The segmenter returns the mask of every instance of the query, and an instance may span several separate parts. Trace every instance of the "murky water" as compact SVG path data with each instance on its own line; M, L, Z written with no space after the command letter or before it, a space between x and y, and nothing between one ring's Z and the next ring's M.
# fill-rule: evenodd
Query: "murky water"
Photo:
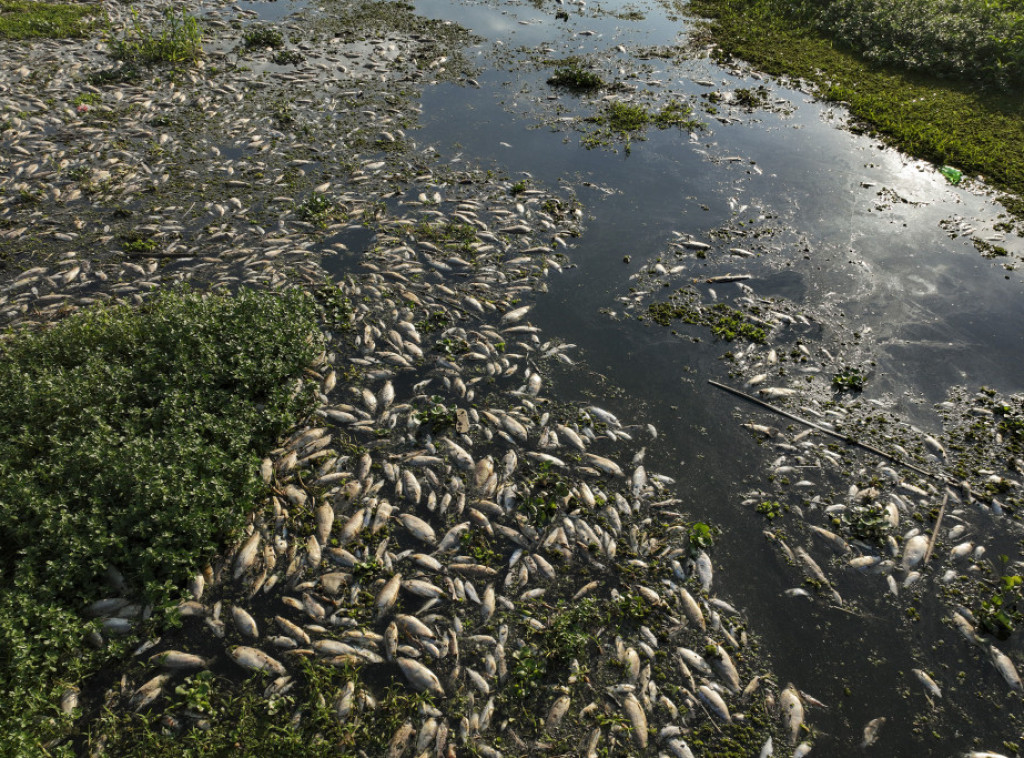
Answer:
M979 255L967 233L953 237L939 223L962 220L986 240L1000 210L986 199L949 185L934 169L844 128L844 114L794 89L725 71L706 59L646 61L642 87L700 104L702 93L768 86L773 109L719 109L736 120L726 124L701 112L706 131L653 130L626 150L581 147L580 134L554 119L595 112L595 99L555 91L543 84L551 69L530 62L537 49L554 58L592 53L637 68L629 55L613 49L680 43L686 27L656 6L642 6L643 20L619 20L610 13L639 7L634 3L607 3L558 22L553 9L525 4L471 4L423 0L415 7L426 16L454 20L486 39L468 53L480 68L477 87L446 84L427 89L417 142L433 144L449 159L526 175L541 185L571 187L588 213L586 232L568 252L573 265L552 278L531 317L549 334L577 344L594 381L584 389L608 407L655 423L662 435L647 455L652 467L675 476L689 512L724 529L716 548L717 588L749 613L749 632L760 636L780 678L790 679L829 707L811 711L816 755L859 755L864 724L880 715L889 719L873 749L877 755L956 754L984 736L1014 737L1005 717L1020 705L997 709L979 695L1006 690L997 674L941 621L941 610L922 598L919 623L908 622L905 609L880 596L877 576L845 575L836 589L851 602L841 609L782 593L800 581L763 536L764 519L739 505L743 493L761 485L767 452L738 425L743 421L777 423L778 419L706 384L709 378L727 382L729 366L719 358L730 346L706 338L696 343L621 314L632 275L664 253L674 231L707 241L724 228L733 232L730 242L760 254L742 261L719 253L690 264L677 285L702 277L742 271L761 297L781 296L818 315L799 337L809 345L820 342L873 369L864 395L927 431L940 427L933 408L955 384L1014 392L1024 389L1021 275ZM964 697L937 717L908 673L916 665L960 681ZM715 285L715 297L732 298L735 284ZM1019 254L1022 245L995 235L990 239ZM573 384L560 389L570 397L581 392L575 373Z

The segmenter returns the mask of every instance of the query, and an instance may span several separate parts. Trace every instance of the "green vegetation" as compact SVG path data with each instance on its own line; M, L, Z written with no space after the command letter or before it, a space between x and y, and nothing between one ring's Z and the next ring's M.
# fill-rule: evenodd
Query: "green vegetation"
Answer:
M469 254L473 252L471 245L478 241L475 227L469 223L443 222L431 222L424 218L412 228L412 232L417 239L433 243L450 250L463 252Z
M849 0L800 4L783 0L692 0L691 11L710 18L708 30L724 55L741 57L768 73L802 78L817 85L821 97L845 103L856 118L867 123L906 152L941 165L950 164L970 174L979 174L999 189L1018 195L1024 194L1024 104L1018 93L997 90L996 82L1010 81L1011 68L1019 89L1024 55L1020 26L1023 15L1004 2L924 0L884 6L872 0ZM842 8L849 10L851 20L856 6L856 22L866 29L877 23L873 36L878 50L905 50L899 55L911 62L929 60L928 38L946 35L949 40L939 47L976 63L949 63L948 72L977 70L992 86L986 91L974 81L934 78L941 67L914 64L921 72L866 59L844 44L847 37L827 30L845 24ZM973 53L958 36L959 30L983 5L1002 15L1006 25L1017 27L1016 38L1007 36L987 53L979 46ZM883 29L908 22L906 16L915 14L920 26L929 28L888 39ZM1024 217L1024 198L1008 197L1001 200L1011 213ZM961 21L943 24L957 6L963 8ZM815 20L820 14L835 20L821 27Z
M170 729L166 719L155 714L123 712L108 714L93 732L108 735L105 755L143 755L155 758L204 755L263 756L284 757L300 755L312 758L357 755L386 755L392 737L405 722L421 719L421 708L432 703L431 695L413 693L401 684L373 693L374 698L388 707L353 708L346 718L337 718L336 705L347 681L359 686L358 668L338 670L312 659L296 661L303 668L292 691L267 697L263 696L268 681L255 675L240 685L202 673L189 677L176 688L171 710L177 714ZM184 714L189 711L204 718L201 726L196 718Z
M770 521L781 516L785 512L790 509L777 501L768 501L766 500L759 503L755 508L756 512L764 516Z
M669 101L661 111L654 115L652 123L660 129L667 129L673 127L683 128L692 131L703 128L703 124L690 117L693 109L688 105L674 99Z
M547 81L549 85L579 92L595 91L607 85L597 73L583 68L578 59L570 58L562 63L566 64L556 69Z
M613 102L608 105L603 114L594 118L595 122L604 125L613 132L624 134L628 132L637 131L647 126L651 121L651 114L643 104L633 104L621 102Z
M296 207L296 214L302 220L320 228L325 228L337 212L337 207L327 196L314 191L305 201Z
M173 8L166 8L162 23L154 26L144 26L140 21L137 12L133 10L133 24L124 38L110 40L111 53L114 58L133 64L179 64L194 63L203 56L202 33L197 18L186 11L175 12Z
M863 390L864 386L867 381L867 377L860 369L848 366L832 377L832 385L834 389L842 391L844 390L859 391Z
M702 123L690 118L691 108L676 100L670 100L660 112L653 112L641 103L610 102L598 115L589 117L587 121L598 126L597 130L583 139L582 144L589 149L599 146L608 145L614 139L624 139L626 153L630 151L630 141L633 136L651 125L663 130L674 127L683 128L693 131L703 127Z
M454 428L456 421L456 413L454 407L448 408L444 405L440 396L434 395L430 399L428 404L417 412L417 417L422 424L429 424L434 434L440 434L449 429Z
M38 38L83 38L88 36L96 27L103 14L100 6L95 4L30 2L15 0L0 0L0 39L19 40Z
M892 527L885 510L881 505L873 504L853 506L845 511L840 522L844 529L851 537L875 543L882 544L891 531Z
M652 303L648 308L648 314L651 319L662 326L667 326L675 319L690 324L707 326L716 337L728 341L740 339L763 344L767 339L766 328L753 320L752 316L723 303L717 303L709 307L701 307L694 293L681 290L667 302Z
M123 248L126 252L140 254L151 253L157 249L157 240L142 234L133 232L123 236Z
M769 92L763 84L758 87L753 89L747 88L739 88L734 91L734 102L743 107L751 110L763 107L767 104Z
M272 62L278 65L297 65L305 61L305 56L294 50L277 50L271 58Z
M285 44L283 34L278 30L269 26L262 25L250 27L243 33L243 45L247 50L268 48L277 49L284 48Z
M979 630L993 635L1001 640L1008 639L1019 622L1024 621L1023 605L1021 591L1024 579L1017 575L1006 575L1001 578L997 587L988 599L982 601L981 607L977 614Z
M276 294L241 290L236 296L202 296L184 291L158 296L139 309L123 306L96 308L70 317L45 331L14 336L3 344L0 365L0 544L0 687L6 706L0 716L0 729L12 754L40 754L40 745L63 729L50 717L60 693L124 650L116 641L100 651L82 645L90 624L81 616L87 603L112 594L108 577L122 575L131 597L141 604L172 604L188 578L237 534L264 491L257 474L259 457L312 407L312 391L296 392L298 377L322 349L314 300L298 291Z
M689 529L688 539L690 551L694 555L701 549L710 549L714 543L714 536L715 532L714 528L703 522L695 522Z
M865 59L946 78L955 78L987 86L1019 91L1024 84L1024 8L1013 0L830 0L778 0L770 4L773 11L793 23L817 30L862 55Z

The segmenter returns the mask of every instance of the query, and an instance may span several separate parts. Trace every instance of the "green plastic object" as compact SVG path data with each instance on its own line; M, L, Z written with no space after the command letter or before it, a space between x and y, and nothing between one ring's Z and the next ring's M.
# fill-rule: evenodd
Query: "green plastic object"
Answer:
M958 185L962 178L962 171L947 165L940 168L939 171L951 184Z

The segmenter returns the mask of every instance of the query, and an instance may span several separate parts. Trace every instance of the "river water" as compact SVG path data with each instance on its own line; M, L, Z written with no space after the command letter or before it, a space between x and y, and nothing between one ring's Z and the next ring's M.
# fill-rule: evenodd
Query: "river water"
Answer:
M928 589L897 601L878 576L842 573L832 580L845 606L783 594L800 583L800 572L763 535L767 521L741 501L753 489L766 488L766 463L778 454L739 425L744 422L781 425L779 418L707 384L708 379L729 383L732 364L722 354L737 348L695 328L668 329L637 319L629 306L638 275L660 261L672 267L668 244L682 236L713 244L706 258L690 256L666 284L692 284L703 299L729 301L740 293L735 283L707 285L705 278L740 273L761 298L778 298L812 317L787 329L786 340L869 369L862 398L927 434L942 430L935 408L957 384L973 391L984 384L1006 394L1024 390L1023 278L1015 268L1024 245L994 230L1001 209L980 191L951 186L935 169L855 131L841 107L817 101L807 92L739 69L721 67L697 51L667 59L640 53L655 46L676 52L686 49L692 22L656 3L612 1L593 5L419 0L418 13L463 24L482 39L466 53L478 69L472 84L439 84L424 91L417 143L435 145L443 161L493 168L538 186L563 187L575 194L584 209L586 232L566 250L571 265L551 276L530 317L550 337L575 343L580 364L554 391L570 398L589 397L622 416L657 425L659 437L647 452L648 468L671 475L689 513L722 529L714 550L717 592L741 608L782 686L790 681L825 704L809 711L815 755L860 755L865 724L880 716L887 720L871 750L879 755L955 755L971 749L1006 751L1021 737L1021 705L983 654L965 643L948 624L949 607ZM704 130L651 129L629 141L585 148L586 118L598 112L605 92L583 97L545 85L556 60L579 55L608 80L622 80L638 95L661 105L673 98L692 104ZM979 514L968 521L992 554L1018 555L1013 528ZM941 684L945 697L932 703L909 671L924 668ZM730 92L766 88L760 107L730 106ZM993 259L981 256L972 238L1004 246L1010 255ZM290 4L252 4L267 21L284 16ZM724 253L734 245L758 254L742 259ZM1019 657L1019 644L1001 648Z
M442 156L502 170L544 185L572 187L586 211L586 232L567 252L573 265L551 279L532 316L547 334L577 344L593 385L580 388L577 373L565 393L590 393L613 410L656 423L662 435L648 454L651 467L674 476L690 512L724 530L715 550L719 591L744 609L782 684L791 680L827 705L808 714L815 731L815 754L860 755L864 724L881 715L888 719L872 750L881 755L953 755L973 747L997 751L1002 741L1019 739L1020 700L1006 700L1006 686L985 659L951 632L942 608L925 592L915 600L920 621L908 622L906 606L878 592L879 578L850 577L837 587L856 611L783 595L800 577L762 535L766 520L741 505L742 493L763 485L763 469L773 451L759 446L739 422L777 423L778 419L708 385L706 379L728 382L729 364L719 357L732 346L706 338L696 342L622 314L632 275L661 257L675 232L708 242L723 228L747 232L729 243L761 253L754 260L714 256L692 261L679 282L731 272L749 274L759 297L782 297L819 316L798 337L808 346L825 345L872 370L863 397L929 433L941 429L934 407L954 385L993 387L1007 393L1024 390L1021 274L1004 265L1021 252L1021 242L992 231L1000 210L989 198L950 185L936 170L849 128L845 112L800 90L720 67L707 58L635 60L637 47L685 44L690 24L657 5L611 2L592 7L420 1L419 13L460 22L485 40L468 52L480 67L478 87L447 84L426 90L419 141L437 145ZM718 114L696 111L708 127L703 131L653 130L625 147L586 149L568 118L595 113L600 96L581 97L545 86L552 67L534 64L541 57L589 56L601 73L645 69L629 82L641 89L701 105L703 93L767 86L770 109L718 108ZM922 667L957 693L955 702L933 707L909 672ZM1012 252L1008 258L985 259L963 228ZM643 19L615 19L627 10L640 10ZM714 296L731 298L734 285L723 284ZM555 10L565 7L569 21L555 20ZM1003 530L983 520L976 527Z

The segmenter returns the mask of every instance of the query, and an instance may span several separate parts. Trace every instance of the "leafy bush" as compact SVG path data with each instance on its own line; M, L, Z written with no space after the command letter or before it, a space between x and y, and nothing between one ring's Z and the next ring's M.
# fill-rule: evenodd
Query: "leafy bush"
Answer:
M111 54L117 59L131 63L153 64L162 63L178 64L195 62L203 55L202 34L197 18L182 9L178 14L171 8L166 8L162 24L152 27L143 26L139 20L138 13L133 10L133 21L131 29L125 37L111 41Z
M87 623L79 615L87 603L109 593L103 578L108 565L117 568L143 604L171 602L192 573L236 534L264 491L257 475L258 456L310 409L311 393L295 393L296 380L321 349L313 300L298 292L275 294L242 290L235 296L209 296L180 292L158 297L139 310L124 306L98 308L70 317L46 332L19 335L4 344L0 372L0 559L0 692L6 705L0 718L0 732L21 745L14 754L38 753L32 742L54 728L48 716L62 687L77 682L117 649L104 653L82 648Z

